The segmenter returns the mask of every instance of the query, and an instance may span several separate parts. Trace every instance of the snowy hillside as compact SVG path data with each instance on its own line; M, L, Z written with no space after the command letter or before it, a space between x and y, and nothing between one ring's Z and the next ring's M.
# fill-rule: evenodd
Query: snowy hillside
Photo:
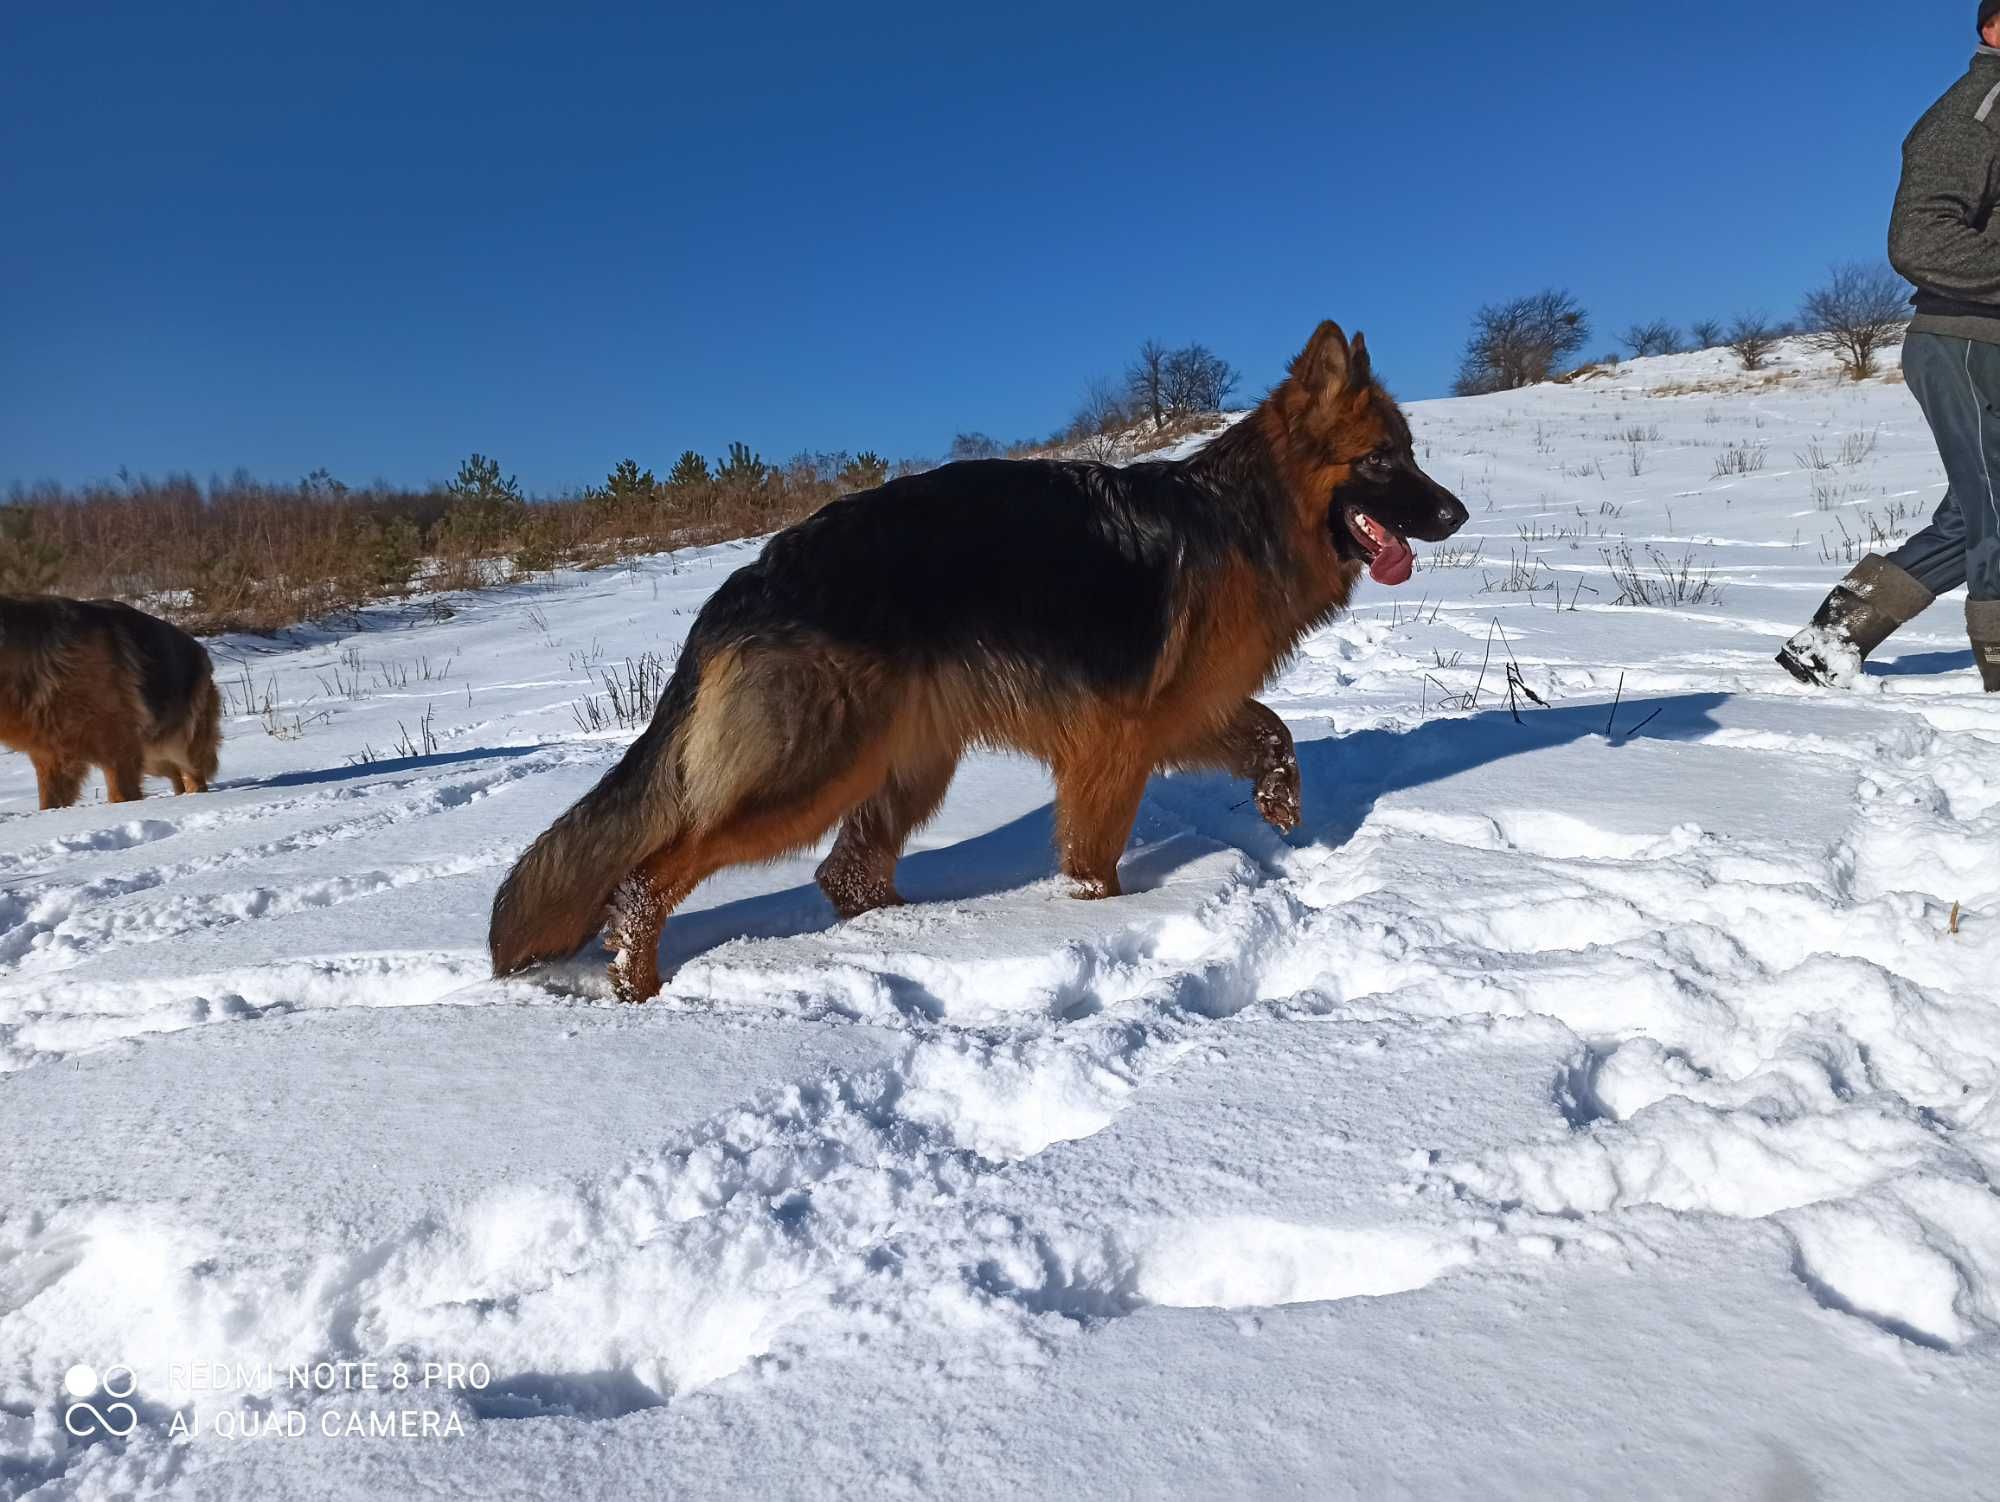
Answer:
M733 545L372 618L361 632L218 645L236 710L214 794L39 814L25 757L0 770L0 1495L270 1497L1044 1494L1476 1498L2000 1496L2000 789L2000 705L1981 698L1954 596L1891 645L1854 693L1807 694L1770 660L1853 558L1927 517L1943 479L1916 404L1894 380L1849 387L1792 350L1771 382L1740 378L1720 353L1633 363L1594 381L1411 408L1421 459L1473 512L1466 534L1317 638L1266 696L1298 735L1307 819L1282 841L1226 778L1156 780L1123 867L1125 899L1077 904L1050 877L1048 783L1030 763L976 759L902 870L910 907L835 926L804 858L716 878L668 923L666 994L644 1009L609 1003L599 953L540 983L491 982L482 945L491 892L515 854L614 760L631 731L582 732L573 705L627 659L672 654L702 599L753 550ZM65 1373L130 1367L138 1429L128 1440L67 1436ZM1621 604L1607 552L1653 583L1699 603Z

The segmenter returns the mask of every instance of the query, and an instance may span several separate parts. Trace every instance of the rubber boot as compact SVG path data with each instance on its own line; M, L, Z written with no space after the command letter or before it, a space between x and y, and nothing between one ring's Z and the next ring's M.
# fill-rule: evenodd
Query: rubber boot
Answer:
M1968 601L1966 607L1968 634L1985 691L1991 693L2000 692L2000 601Z
M1906 571L1880 555L1869 554L1831 592L1808 627L1790 638L1776 661L1802 683L1820 687L1848 687L1859 679L1863 661L1897 629L1923 612L1935 600L1935 594ZM1990 638L2000 646L2000 629Z

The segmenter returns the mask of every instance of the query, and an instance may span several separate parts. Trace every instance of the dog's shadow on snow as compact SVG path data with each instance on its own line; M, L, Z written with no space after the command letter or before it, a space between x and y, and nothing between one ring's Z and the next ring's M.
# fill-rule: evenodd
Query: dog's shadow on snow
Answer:
M1048 877L1053 871L1054 826L1052 805L1045 805L1002 826L948 846L911 852L898 864L895 884L910 904L964 900L992 895ZM809 884L732 901L709 908L675 913L667 922L661 958L662 973L725 943L738 938L781 938L834 928L839 920L817 885Z
M1298 751L1304 788L1304 835L1290 843L1339 848L1355 835L1381 798L1427 785L1522 755L1595 739L1612 755L1650 743L1699 740L1721 728L1712 713L1731 696L1722 692L1622 700L1615 707L1604 703L1521 710L1518 720L1506 707L1460 718L1430 720L1410 730L1372 730L1300 744ZM1607 763L1604 776L1616 777L1616 763Z
M542 744L476 748L406 757L378 757L366 762L351 762L341 767L320 767L263 778L244 778L220 782L214 785L217 792L248 788L279 789L336 783L370 777L431 770L470 762L508 760L546 749Z
M1534 752L1595 739L1612 755L1650 742L1698 740L1720 728L1712 713L1730 697L1720 692L1625 700L1615 708L1607 703L1522 710L1518 721L1505 707L1467 716L1429 720L1413 728L1368 730L1298 744L1304 799L1302 826L1283 843L1295 848L1339 849L1361 828L1380 799ZM1127 891L1149 890L1220 844L1271 853L1279 840L1250 805L1248 784L1214 774L1155 777L1121 872ZM897 887L911 904L986 897L1049 877L1053 872L1053 807L1048 804L1003 826L948 846L914 852L897 867ZM663 974L733 939L795 936L830 929L839 921L816 886L807 884L673 915L666 928L662 956Z

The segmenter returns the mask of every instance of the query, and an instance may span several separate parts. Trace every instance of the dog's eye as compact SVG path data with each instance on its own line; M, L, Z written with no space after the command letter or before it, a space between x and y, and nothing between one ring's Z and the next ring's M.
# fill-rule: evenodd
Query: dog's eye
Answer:
M1357 462L1355 468L1365 476L1375 479L1387 478L1393 468L1393 461L1386 454L1374 453L1365 456Z

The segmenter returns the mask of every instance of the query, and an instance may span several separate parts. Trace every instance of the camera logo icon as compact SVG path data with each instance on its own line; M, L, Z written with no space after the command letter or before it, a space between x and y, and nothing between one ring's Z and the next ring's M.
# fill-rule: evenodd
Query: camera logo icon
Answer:
M69 1369L63 1379L64 1392L73 1400L64 1411L64 1427L73 1437L86 1438L106 1434L118 1438L128 1437L137 1429L139 1419L136 1410L129 1402L111 1401L100 1408L94 1400L101 1396L114 1400L129 1398L136 1389L136 1377L128 1366L114 1365L101 1374L89 1364L79 1363Z

